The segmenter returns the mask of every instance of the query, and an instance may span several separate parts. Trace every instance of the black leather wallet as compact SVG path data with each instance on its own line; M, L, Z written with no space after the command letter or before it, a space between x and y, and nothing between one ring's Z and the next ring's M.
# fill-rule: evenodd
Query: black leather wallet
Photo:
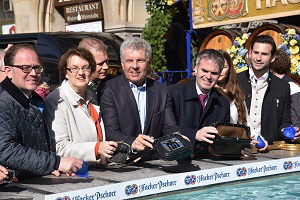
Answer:
M126 143L122 142L117 142L118 146L112 157L112 158L107 159L109 160L109 161L114 163L119 164L125 163L127 159L129 159L130 150L130 146Z

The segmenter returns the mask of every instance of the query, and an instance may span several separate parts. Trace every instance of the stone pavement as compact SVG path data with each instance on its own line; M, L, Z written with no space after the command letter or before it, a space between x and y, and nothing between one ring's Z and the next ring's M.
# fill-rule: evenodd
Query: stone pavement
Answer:
M25 199L32 199L36 197L42 197L46 195L89 188L122 182L160 176L192 171L216 168L256 162L265 161L276 159L300 156L300 151L294 151L274 150L267 153L262 153L256 154L257 160L245 160L203 159L196 159L191 161L187 161L177 164L177 161L167 161L159 160L137 163L135 165L117 169L90 169L89 178L71 177L67 177L64 175L57 177L50 175L42 177L37 177L20 181L19 183L15 183L4 185L0 185L0 199L16 199L20 200Z

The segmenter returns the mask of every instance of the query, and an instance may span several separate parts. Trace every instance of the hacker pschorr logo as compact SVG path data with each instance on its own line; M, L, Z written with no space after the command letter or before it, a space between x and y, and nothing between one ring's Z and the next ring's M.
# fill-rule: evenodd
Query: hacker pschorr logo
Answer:
M59 197L55 199L57 200L70 200L72 199L68 196L63 196L65 197Z
M134 184L132 185L127 185L125 189L125 194L129 196L130 195L135 195L138 191L138 185Z
M247 175L247 169L244 167L240 168L238 168L236 173L238 177L243 177Z
M194 175L190 175L192 176L186 176L184 180L184 181L186 185L190 185L191 184L192 185L196 183L196 176Z
M293 162L291 161L285 161L283 164L284 171L285 170L291 170L293 167Z

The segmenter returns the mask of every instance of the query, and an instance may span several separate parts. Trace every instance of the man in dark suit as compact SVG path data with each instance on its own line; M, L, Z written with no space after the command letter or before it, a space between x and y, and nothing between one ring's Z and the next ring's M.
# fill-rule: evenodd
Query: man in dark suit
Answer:
M201 142L213 143L215 137L213 133L218 133L217 129L209 125L218 121L221 122L230 122L230 108L228 100L214 89L214 87L219 77L224 65L224 58L220 53L212 49L207 49L198 54L196 62L195 73L196 78L188 82L176 84L171 86L171 94L173 98L173 108L177 124L181 129L183 134L185 134L190 140L195 145ZM201 99L203 95L204 99Z
M122 66L124 74L107 82L100 100L100 106L102 117L104 121L107 140L120 141L128 143L132 148L132 152L142 151L148 148L153 148L152 144L154 139L166 134L172 133L179 130L176 123L172 110L170 94L166 86L151 79L146 78L147 72L150 66L151 58L151 47L147 42L140 38L134 37L130 37L123 42L120 48Z
M243 72L238 74L238 80L241 87L243 88L246 95L246 102L247 106L253 126L257 133L260 133L270 145L274 142L272 141L283 140L282 129L291 125L291 101L289 84L274 76L269 70L270 63L275 61L276 45L272 37L265 35L259 35L252 42L251 49L248 53L250 65L249 70ZM298 138L299 134L297 132L295 140Z

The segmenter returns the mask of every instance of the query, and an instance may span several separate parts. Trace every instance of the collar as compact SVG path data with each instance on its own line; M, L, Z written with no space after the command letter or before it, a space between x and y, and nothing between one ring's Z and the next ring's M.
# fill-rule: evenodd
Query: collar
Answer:
M16 86L14 85L8 77L7 77L0 83L1 87L5 90L17 101L24 107L29 107L30 103L30 99ZM42 102L43 100L36 92L32 91L32 98Z
M85 97L86 95L86 100L85 100L79 95L74 91L67 80L64 80L61 85L62 89L64 88L65 92L69 94L66 95L70 97L69 100L73 106L78 106L78 102L82 103L81 104L85 103L88 104L90 100L91 102L93 98L92 93L87 90L86 89Z
M250 80L255 81L255 80L259 81L257 80L264 81L268 79L266 78L268 78L270 73L269 70L262 76L259 78L256 77L253 71L252 67L250 67L249 70L249 76Z
M201 90L197 84L197 81L195 82L197 94L199 97L200 94L204 94ZM207 96L207 98L209 98L210 92L212 91L210 91L206 94Z
M144 83L142 86L137 86L131 82L129 81L130 88L133 89L131 88L136 88L138 90L142 91L146 91L146 79Z

